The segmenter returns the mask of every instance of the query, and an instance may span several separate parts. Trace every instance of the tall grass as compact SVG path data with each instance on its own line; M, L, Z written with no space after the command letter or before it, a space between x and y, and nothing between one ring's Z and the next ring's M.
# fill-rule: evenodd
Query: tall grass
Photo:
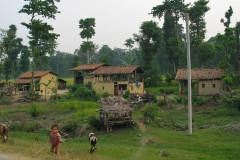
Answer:
M68 101L64 102L58 103L58 107L66 109L75 111L74 116L77 117L87 117L92 115L96 115L97 114L96 110L99 109L100 105L100 104L95 102L81 101Z

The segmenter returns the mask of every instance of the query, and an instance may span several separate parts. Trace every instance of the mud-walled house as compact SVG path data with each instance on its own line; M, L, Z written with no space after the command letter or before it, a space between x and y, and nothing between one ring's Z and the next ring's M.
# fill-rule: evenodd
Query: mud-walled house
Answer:
M142 94L144 91L144 86L143 75L144 71L138 66L104 66L100 67L96 70L92 72L92 74L94 78L94 86L95 90L99 93L104 92L108 92L109 94L116 95L121 95L125 93L128 89L131 93L137 93Z
M222 84L221 77L223 74L224 73L223 70L217 68L215 69L191 69L191 79L194 80L198 80L198 94L201 95L211 95L218 94L221 92L222 88ZM187 82L188 80L188 70L186 69L179 69L177 72L175 79L179 81L179 92L182 93L183 89L187 88L188 84ZM192 87L193 89L194 85L192 82Z
M102 93L107 92L112 95L121 95L125 93L128 89L131 93L137 93L142 94L144 91L144 84L143 80L142 75L145 72L138 66L109 66L105 64L90 64L86 65L81 65L73 69L70 70L75 71L79 71L80 73L78 73L77 78L75 75L74 82L76 84L87 84L91 85L93 89L95 89L97 93ZM80 71L81 68L81 72Z
M55 73L50 70L37 70L39 71L34 71L33 80L36 85L34 87L35 91L38 91L43 92L46 88L46 92L48 92L52 91L52 88L58 89L58 81L57 83L58 74ZM18 77L14 83L17 85L18 91L29 90L32 78L32 71L27 71ZM48 84L48 86L46 87L43 85L40 84Z
M104 63L100 63L98 64L83 64L71 69L70 70L74 72L74 84L84 84L84 85L88 84L88 85L92 86L93 82L93 75L90 74L97 69L102 66L108 66L108 65Z

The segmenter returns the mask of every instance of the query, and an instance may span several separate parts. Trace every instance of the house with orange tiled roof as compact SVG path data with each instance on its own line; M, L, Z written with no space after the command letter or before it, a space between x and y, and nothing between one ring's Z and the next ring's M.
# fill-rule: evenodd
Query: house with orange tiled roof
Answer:
M58 81L57 83L58 74L55 73L50 70L37 70L39 71L34 71L33 81L37 84L35 87L35 91L37 91L44 92L46 88L46 92L48 92L52 90L52 88L58 89ZM14 83L18 86L18 90L20 91L23 89L23 85L25 90L29 90L30 88L31 81L32 77L32 71L28 71L24 73L17 78ZM40 84L48 84L49 80L51 80L51 82L45 89L45 86Z
M70 70L74 72L74 84L84 84L91 83L92 85L93 81L91 73L98 68L102 66L108 66L107 64L103 63L99 63L97 64L83 64L71 69Z
M224 73L223 70L219 69L220 68L210 69L206 69L200 68L202 69L191 69L191 79L194 80L198 80L198 91L199 95L211 95L218 94L221 92L222 88L222 84L221 77ZM187 88L188 74L188 70L186 69L179 69L177 72L175 79L179 81L179 90L181 94L183 90L185 88ZM194 87L193 83L192 86L193 87Z
M110 66L103 63L100 64L93 64L81 65L75 68L71 69L73 71L77 71L80 73L77 78L76 76L74 79L75 84L87 84L89 85L99 93L107 92L112 95L119 95L123 94L128 90L132 93L137 93L142 94L144 91L144 85L142 76L144 72L139 66ZM80 83L75 83L78 82Z

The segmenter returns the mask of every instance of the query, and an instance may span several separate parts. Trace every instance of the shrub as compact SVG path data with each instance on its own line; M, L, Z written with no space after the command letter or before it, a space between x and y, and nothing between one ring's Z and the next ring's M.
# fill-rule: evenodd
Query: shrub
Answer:
M188 101L187 97L183 96L177 96L179 97L174 97L174 101L181 104L185 105L189 102Z
M149 106L145 109L143 113L144 115L144 119L148 122L150 120L154 120L155 118L155 116L157 112L157 107L154 105L150 105L152 106Z
M163 106L167 104L166 100L159 100L157 104L157 106Z
M175 73L170 74L170 73L167 72L166 75L166 79L165 80L168 86L171 84L172 80L176 79L175 78Z
M162 87L159 89L159 93L160 92L167 94L172 94L177 93L179 89L178 86L171 86L167 87Z
M30 106L30 113L32 117L37 117L38 116L40 112L39 113L38 105L34 103L33 102Z
M105 98L109 97L109 93L107 92L105 92L101 94L100 97Z
M62 131L69 134L74 134L76 129L78 126L76 122L75 121L71 121L69 122L64 126L61 128Z
M0 101L0 105L8 105L12 103L10 99L4 96L1 96Z
M71 94L74 95L72 96L82 100L91 100L96 101L99 97L97 95L95 90L91 89L90 90L87 86L83 85L75 85L69 90L71 90Z
M33 132L41 128L41 127L38 123L34 122L33 123L25 124L23 128L23 131L28 132Z
M130 95L130 91L128 90L123 94L123 98L128 99Z
M89 126L90 125L95 128L99 130L103 127L103 125L102 121L101 121L97 118L94 116L89 116L88 119Z

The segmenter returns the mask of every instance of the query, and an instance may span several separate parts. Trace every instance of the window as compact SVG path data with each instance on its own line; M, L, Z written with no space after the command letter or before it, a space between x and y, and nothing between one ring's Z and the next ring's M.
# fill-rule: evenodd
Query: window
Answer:
M202 84L202 88L205 88L205 84Z
M212 88L215 88L216 86L216 84L212 84Z

